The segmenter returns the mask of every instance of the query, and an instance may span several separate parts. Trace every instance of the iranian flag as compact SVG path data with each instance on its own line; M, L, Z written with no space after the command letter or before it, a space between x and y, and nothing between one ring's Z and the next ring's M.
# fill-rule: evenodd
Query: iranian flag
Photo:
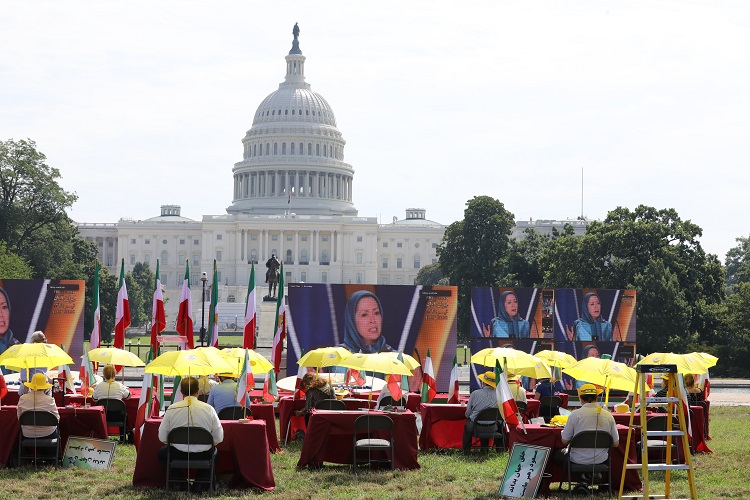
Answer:
M245 407L248 400L248 392L254 389L254 377L252 371L251 363L249 359L249 353L247 349L245 351L245 357L237 386L236 401L240 405Z
M278 396L278 391L276 383L276 378L274 370L270 370L266 374L263 387L263 400L267 402L275 402Z
M387 374L387 387L392 397L395 401L400 400L402 396L402 390L401 386L402 380L402 375L392 374Z
M253 262L250 275L246 302L245 315L243 334L243 347L253 349L255 337L257 317L256 306L255 275L254 262Z
M58 366L58 374L57 379L63 381L63 385L62 390L65 393L75 393L74 385L74 381L69 365L66 364Z
M454 358L451 372L450 377L448 393L448 404L459 404L459 380L458 375L457 356L454 354Z
M79 377L81 382L81 393L84 397L88 397L89 393L89 388L93 387L96 383L91 363L88 356L88 350L84 350L83 359L80 368L80 373Z
M286 335L286 326L284 292L284 272L282 263L281 265L279 278L274 333L272 351L272 359L274 366L274 371L278 373L280 368L283 346L283 342Z
M194 336L193 329L192 306L190 283L189 264L186 258L186 269L182 287L182 291L179 305L176 328L179 335L186 338L186 344L188 349L194 349Z
M120 348L124 348L125 330L130 324L131 319L125 278L124 263L124 257L121 262L121 270L118 287L118 291L116 308L115 327L115 332L114 347Z
M496 392L498 407L503 415L504 419L507 424L520 425L517 416L518 410L513 396L510 391L506 377L500 365L499 360L496 360L495 370Z
M366 379L362 377L357 369L350 368L346 370L345 381L346 379L345 385L349 385L362 386L366 383Z
M93 327L90 336L90 344L89 348L92 349L99 348L101 341L101 327L100 318L101 314L99 298L99 270L100 268L98 259L96 260L92 299L92 304L93 314L92 323Z
M428 348L426 357L424 361L423 370L423 380L421 398L421 403L430 403L436 394L436 384L432 362L429 348Z
M160 278L160 264L157 258L156 269L155 286L152 303L151 348L155 353L159 346L158 334L165 329L166 323L162 290Z
M214 258L213 269L213 281L211 285L211 299L209 313L209 330L211 337L208 346L218 348L218 333L219 325L218 327L219 320L217 308L218 302L218 279L217 262Z
M703 393L703 398L704 400L708 398L710 394L710 380L708 368L705 374L699 375L698 380L699 385L702 389Z
M146 419L150 416L153 399L154 390L157 377L146 372L143 379L141 391L138 404L134 430L134 442L137 450L139 445ZM150 363L153 359L153 349L150 349L147 358L146 364Z

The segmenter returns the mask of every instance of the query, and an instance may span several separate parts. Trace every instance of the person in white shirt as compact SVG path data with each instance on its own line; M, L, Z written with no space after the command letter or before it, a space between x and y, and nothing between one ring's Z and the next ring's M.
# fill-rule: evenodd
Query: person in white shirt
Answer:
M103 368L104 381L103 381L96 385L92 396L95 401L102 399L117 399L121 400L130 398L130 392L128 388L119 383L115 380L116 374L115 367L108 365Z
M52 413L59 419L59 413L55 402L52 396L46 394L45 392L53 386L48 382L44 373L37 373L32 376L31 382L24 382L24 384L30 391L20 396L17 407L17 416L20 417L25 411L46 411ZM22 428L23 435L28 438L53 438L58 437L58 430L56 426L32 426L24 425Z
M168 450L167 440L170 431L176 428L190 426L201 427L209 431L213 437L214 445L222 443L224 435L220 420L214 408L198 399L200 388L199 380L193 377L183 378L180 384L180 391L185 399L169 406L160 425L158 434L160 441L166 444L157 452L157 459L166 467ZM179 459L187 459L189 453L193 459L203 459L210 458L210 445L178 445L173 446L171 452L172 456ZM198 477L204 480L209 479L211 471L207 470L200 470Z

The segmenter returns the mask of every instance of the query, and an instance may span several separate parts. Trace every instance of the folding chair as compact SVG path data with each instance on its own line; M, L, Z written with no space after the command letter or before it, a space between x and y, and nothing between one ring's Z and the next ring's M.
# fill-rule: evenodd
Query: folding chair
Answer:
M488 443L490 438L494 439L495 448L505 448L505 444L504 423L501 419L500 410L496 407L491 408L487 408L479 412L474 422L474 427L472 433L472 437L480 439L480 450L488 451L490 447L481 446L481 440L487 440Z
M646 423L647 431L667 431L668 414L656 415L648 418ZM649 439L647 444L649 453L653 450L661 452L660 458L662 463L666 462L667 439ZM678 438L673 438L671 444L672 452L671 456L674 463L678 461ZM672 416L672 430L679 430L680 428L678 417ZM639 460L642 455L641 453L643 442L642 440L637 442L638 454ZM652 460L650 456L648 462L660 463Z
M239 420L243 418L248 418L252 416L252 412L250 408L245 409L244 407L235 405L234 406L224 407L218 414L219 420Z
M344 411L346 410L346 406L344 402L336 399L325 399L317 402L315 405L315 409L329 410Z
M528 419L526 415L527 405L527 403L525 402L520 401L516 401L516 405L520 414L522 418L525 423L528 423Z
M392 419L386 415L364 415L357 418L354 423L353 444L353 471L356 472L358 463L358 451L367 451L367 458L361 462L371 464L374 463L389 463L392 471L394 468L394 425ZM378 458L382 455L379 452L385 453L385 458ZM388 437L388 439L381 438L385 433ZM373 457L373 452L376 452L376 458ZM367 437L361 437L363 433ZM373 437L375 433L379 437Z
M127 440L127 414L125 402L119 399L111 398L104 398L96 401L96 406L103 406L105 410L107 426L110 427L117 427L120 441L123 442Z
M384 396L380 403L380 408L387 406L396 407L406 407L407 403L407 398L403 397L395 401L392 396Z
M169 492L170 483L177 482L184 482L188 484L190 480L187 477L183 478L173 479L171 476L172 469L189 469L210 470L209 480L201 479L195 479L194 482L199 483L208 483L210 492L213 492L215 487L215 467L216 449L213 442L213 437L209 431L201 427L191 427L179 427L171 430L168 435L167 444L169 445L167 453L167 483L166 488ZM190 457L197 453L190 453L178 452L179 456L172 456L175 452L172 447L177 444L184 445L210 445L208 452L209 458Z
M59 429L59 420L55 415L47 411L38 411L25 411L19 416L18 461L19 466L23 464L24 459L29 459L33 460L42 459L53 460L56 469L58 465L60 448ZM25 437L23 434L23 426L48 427L54 426L57 433L58 437L48 438L37 438ZM38 456L37 452L39 449L48 450L54 450L54 454L47 457ZM23 452L28 449L32 450L31 454Z
M544 418L546 423L550 423L549 422L553 416L559 415L559 409L562 404L562 399L558 396L544 396L540 398L540 406L539 415Z
M607 457L605 461L599 464L579 464L568 460L567 465L567 474L568 490L571 491L572 473L591 473L591 478L586 485L590 487L596 484L603 485L603 483L596 483L595 474L607 473L607 484L610 496L612 495L611 480L610 452L613 442L612 436L608 433L604 431L583 431L574 435L568 446L569 451L575 448L598 449L606 449L607 453Z

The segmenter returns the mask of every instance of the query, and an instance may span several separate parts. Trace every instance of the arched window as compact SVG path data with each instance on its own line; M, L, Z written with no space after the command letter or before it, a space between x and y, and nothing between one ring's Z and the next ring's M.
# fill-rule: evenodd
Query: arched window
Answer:
M312 156L312 144L310 143L308 143L308 153L307 151L308 156Z
M257 144L255 145L253 145L253 156L256 156L257 154Z
M266 147L265 150L266 148L265 154L268 155L270 154L270 144L268 143L266 143Z
M285 264L293 264L293 260L292 251L293 250L289 249L286 252Z
M161 252L160 263L165 266L168 266L168 261L169 255L167 251L165 250Z
M286 142L282 143L282 154L286 154L286 143L284 143Z
M324 249L321 253L321 262L324 263L328 263L329 261L328 255L328 251Z
M291 143L290 146L290 154L293 155L295 154L295 143Z
M278 143L274 143L273 154L276 155L278 154Z
M320 156L320 144L316 144L316 156Z
M303 155L304 154L304 150L303 143L299 143L299 155Z

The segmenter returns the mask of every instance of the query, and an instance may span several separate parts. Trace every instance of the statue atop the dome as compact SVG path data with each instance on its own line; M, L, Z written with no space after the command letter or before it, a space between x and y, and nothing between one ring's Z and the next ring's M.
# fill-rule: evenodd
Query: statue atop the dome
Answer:
M302 53L299 47L299 42L298 38L300 31L299 26L298 28L298 23L295 23L293 30L294 39L292 48L289 53L292 54L302 54Z

